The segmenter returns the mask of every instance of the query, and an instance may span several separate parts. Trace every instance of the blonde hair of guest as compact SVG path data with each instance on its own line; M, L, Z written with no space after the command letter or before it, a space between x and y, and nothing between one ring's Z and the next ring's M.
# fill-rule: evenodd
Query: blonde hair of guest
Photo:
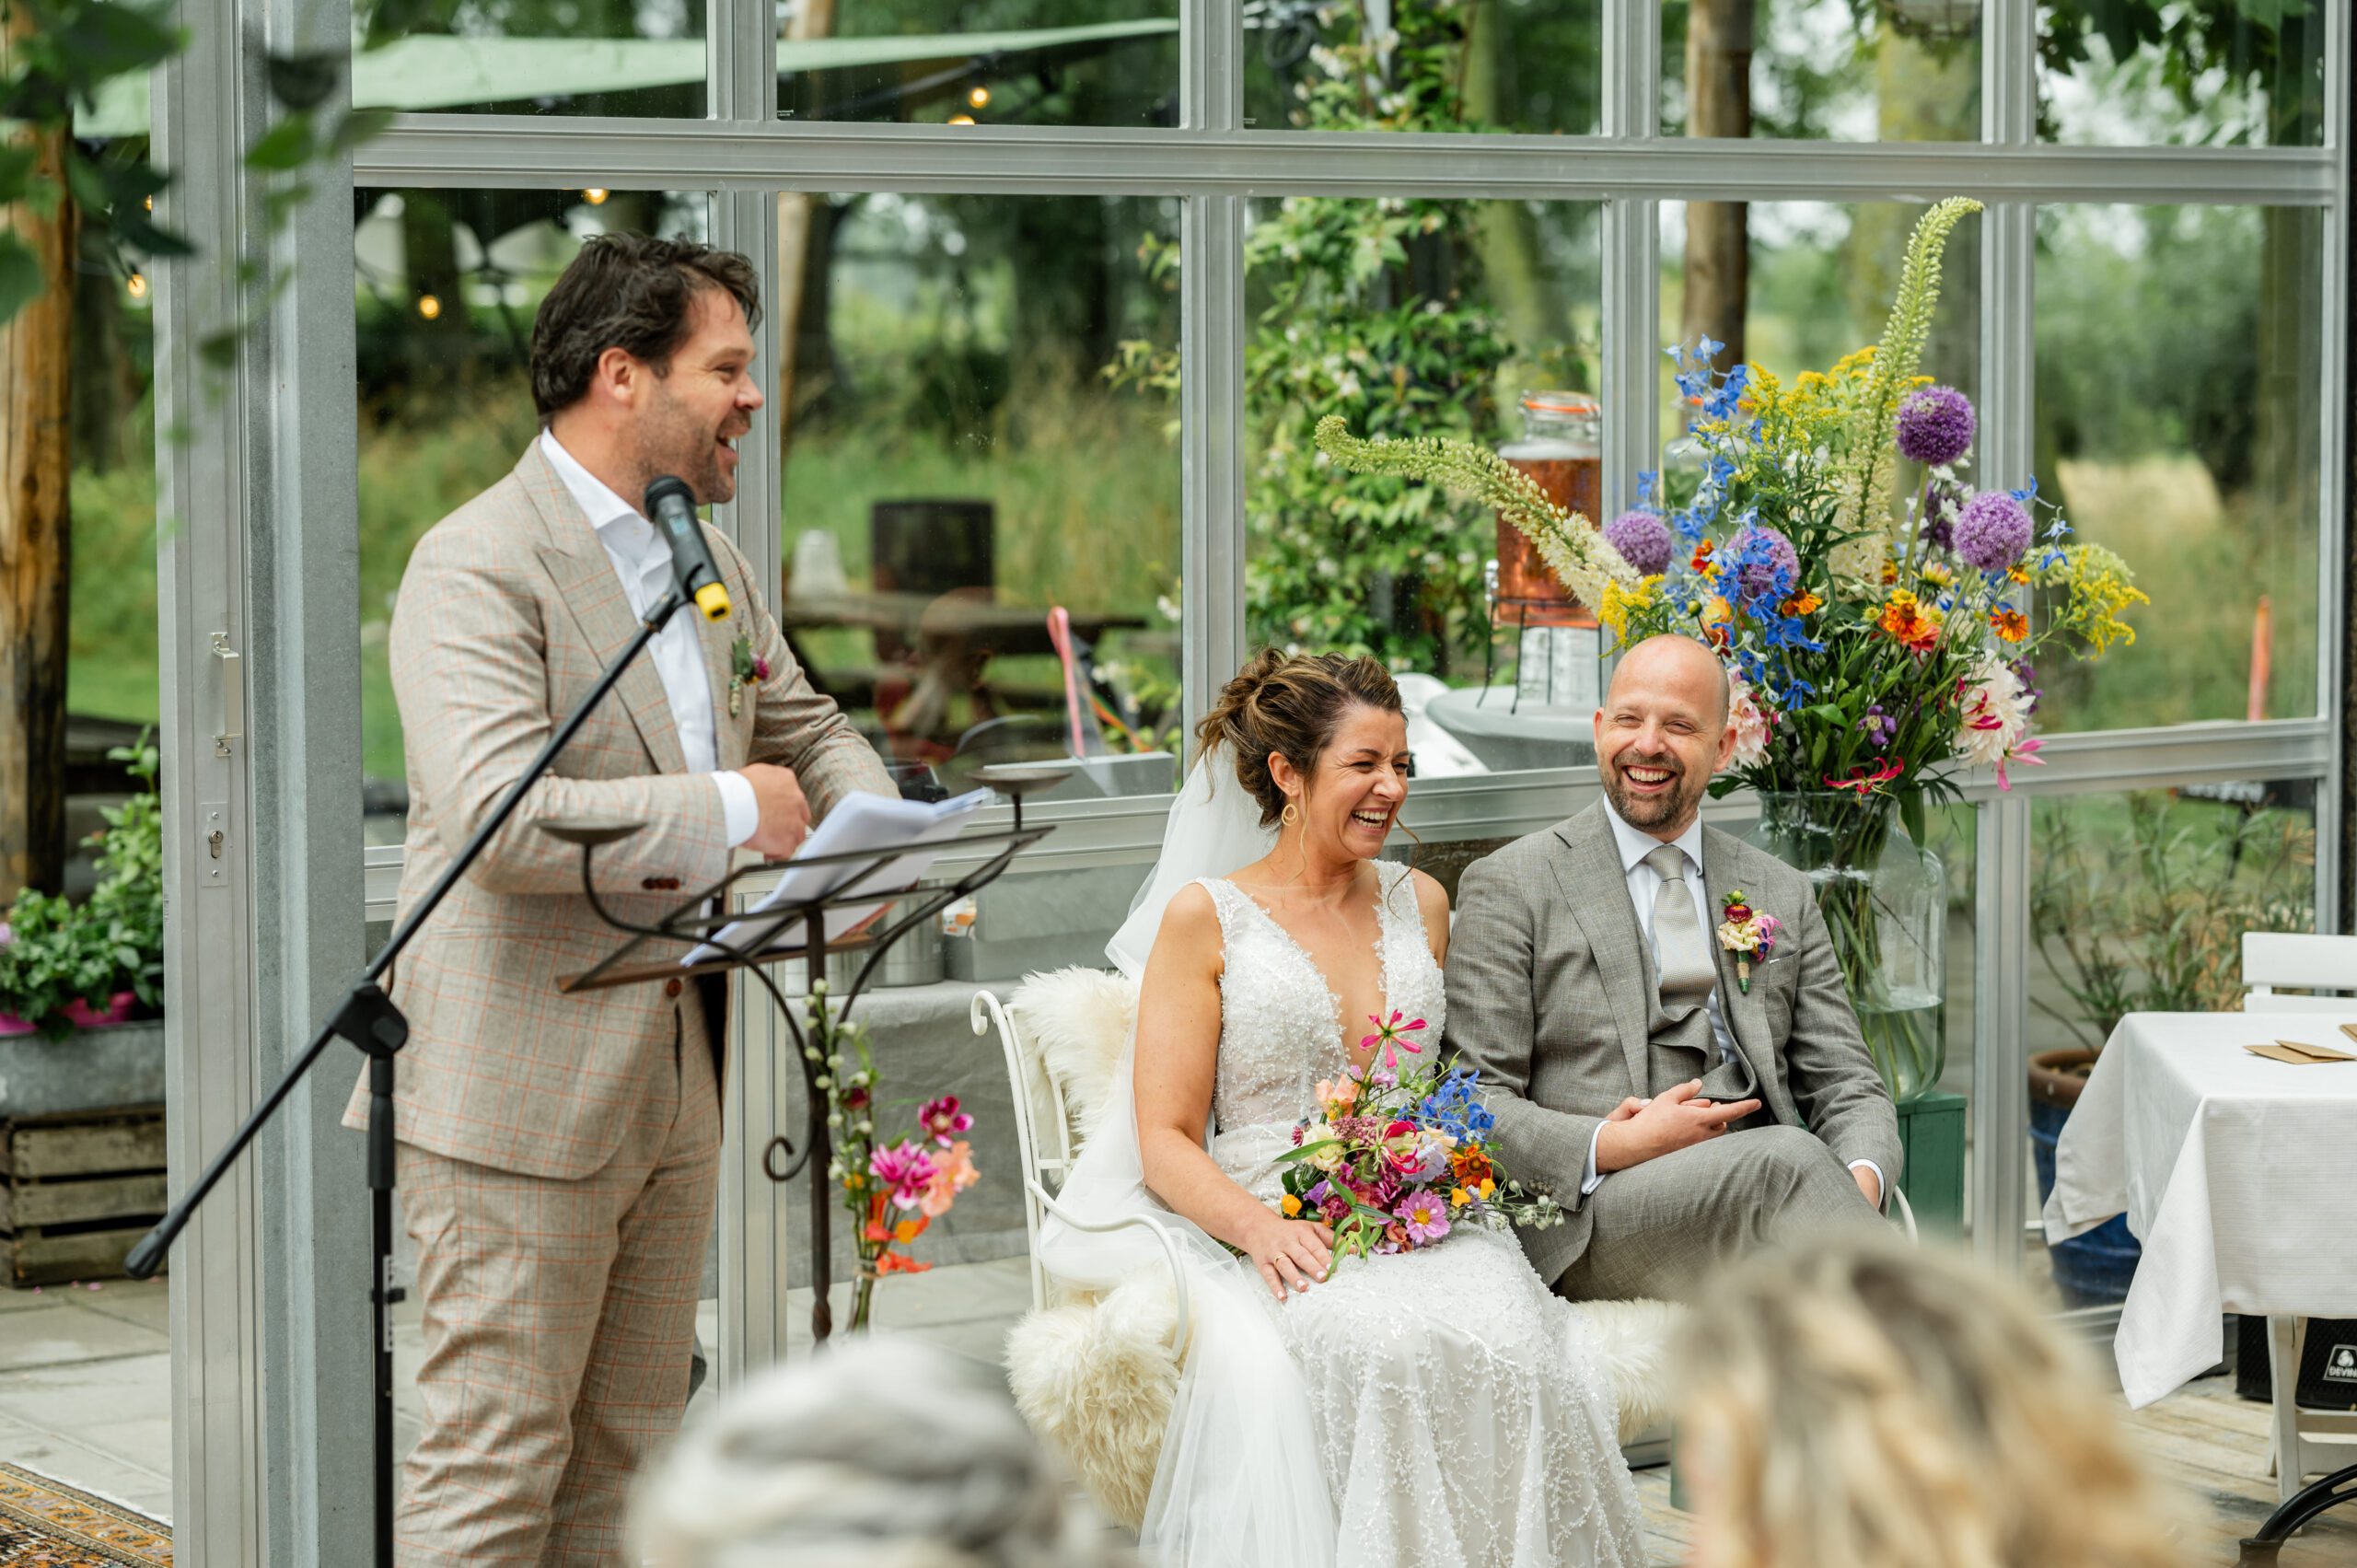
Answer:
M2177 1524L2128 1446L2119 1413L2084 1357L2018 1289L1945 1253L1871 1235L1819 1238L1809 1249L1760 1256L1722 1275L1687 1324L1678 1456L1698 1516L1691 1568L2180 1568Z

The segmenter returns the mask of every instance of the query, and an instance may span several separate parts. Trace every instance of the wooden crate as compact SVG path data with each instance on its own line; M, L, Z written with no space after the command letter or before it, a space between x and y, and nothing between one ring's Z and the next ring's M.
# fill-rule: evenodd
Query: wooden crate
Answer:
M168 1207L164 1113L159 1105L0 1121L0 1283L16 1289L83 1279L119 1277L125 1255Z

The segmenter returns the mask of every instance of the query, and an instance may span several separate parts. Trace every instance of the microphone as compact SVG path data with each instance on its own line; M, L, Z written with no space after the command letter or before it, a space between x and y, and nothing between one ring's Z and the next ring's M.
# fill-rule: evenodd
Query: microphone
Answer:
M644 511L670 548L676 583L683 596L691 598L708 621L726 620L731 610L728 595L698 523L694 494L684 481L665 474L651 481L644 494Z

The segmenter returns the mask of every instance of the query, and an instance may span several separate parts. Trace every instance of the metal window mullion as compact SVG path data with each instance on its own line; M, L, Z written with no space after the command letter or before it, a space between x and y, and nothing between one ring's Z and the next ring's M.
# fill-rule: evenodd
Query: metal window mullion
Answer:
M1230 134L1241 130L1243 94L1243 29L1240 0L1184 0L1181 6L1180 81L1181 129Z
M196 29L184 51L153 75L154 158L177 177L157 200L157 220L190 238L202 254L156 266L159 642L166 896L165 1017L168 1181L182 1191L215 1148L230 1137L255 1103L257 1065L251 1050L250 818L242 751L218 752L224 666L213 650L214 635L245 649L243 499L249 487L243 378L222 384L204 365L198 345L236 319L235 266L246 229L240 156L253 129L237 28ZM182 1563L222 1568L263 1561L257 1279L260 1243L253 1162L234 1168L175 1247L168 1299L175 1549ZM207 839L224 833L218 859Z
M772 0L707 0L707 109L711 119L765 124L775 121L777 70L777 24Z
M1973 1250L1981 1261L2007 1274L2018 1274L2023 1263L2028 1099L2026 1075L2028 1035L2029 912L2032 823L2030 800L2019 792L1980 805L1976 814L1976 1008L1971 1093L1971 1235Z
M1627 138L1084 127L975 126L946 134L938 126L611 119L567 123L546 116L405 115L358 152L358 174L364 185L567 188L589 167L613 188L1181 195L1275 192L1337 196L1418 195L1550 199L1917 201L1924 190L1961 190L2008 200L2326 204L2333 199L2334 159L2315 148L2098 148L1933 144L1834 144L1758 139ZM1205 64L1202 113L1228 111L1229 96L1210 93Z
M2349 682L2357 673L2348 667L2349 495L2348 416L2351 393L2349 365L2350 257L2350 7L2341 5L2326 6L2324 139L2334 168L2334 202L2325 210L2321 243L2320 376L2316 414L2320 421L2317 679L2322 714L2333 735L2329 763L2317 811L2315 873L2316 930L2341 931L2352 913L2340 906L2343 859L2349 848L2344 806L2347 796Z
M1600 127L1603 137L1619 139L1650 139L1657 134L1660 120L1661 26L1658 0L1602 0L1601 58L1605 77L1600 97Z
M718 1344L713 1348L719 1384L726 1388L785 1356L788 1341L788 1206L803 1190L770 1180L762 1165L772 1137L787 1127L783 1075L796 1071L790 1042L766 993L739 977L732 981L732 1048L728 1053L717 1226ZM759 412L740 442L737 499L714 509L714 521L745 556L757 590L774 607L783 590L783 458L776 408ZM712 197L711 226L716 245L749 256L761 281L761 297L772 309L754 335L756 383L774 396L778 393L778 282L777 197L765 192L725 192Z
M1983 122L1982 141L1991 146L2029 146L2036 142L2037 93L2036 57L2038 0L1989 0L1982 12L1981 51Z
M1182 709L1190 730L1243 660L1248 633L1245 608L1244 199L1234 194L1190 197L1182 205L1180 326Z

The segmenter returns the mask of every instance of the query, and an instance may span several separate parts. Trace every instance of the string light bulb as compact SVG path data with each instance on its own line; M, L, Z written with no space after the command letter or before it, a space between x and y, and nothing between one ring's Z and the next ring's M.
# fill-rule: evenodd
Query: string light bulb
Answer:
M986 108L992 99L992 94L986 86L977 85L971 88L967 96L967 101L971 108L978 110Z
M960 113L950 117L946 122L951 125L967 126L973 126L976 122L972 115Z
M143 299L147 296L149 290L148 281L142 273L133 272L126 280L125 285L127 293L134 299Z
M443 310L442 303L436 296L429 293L420 296L416 303L416 309L421 318L429 321L437 320Z
M584 197L586 203L595 206L603 204L609 198L609 191L602 188L590 188L584 191Z

